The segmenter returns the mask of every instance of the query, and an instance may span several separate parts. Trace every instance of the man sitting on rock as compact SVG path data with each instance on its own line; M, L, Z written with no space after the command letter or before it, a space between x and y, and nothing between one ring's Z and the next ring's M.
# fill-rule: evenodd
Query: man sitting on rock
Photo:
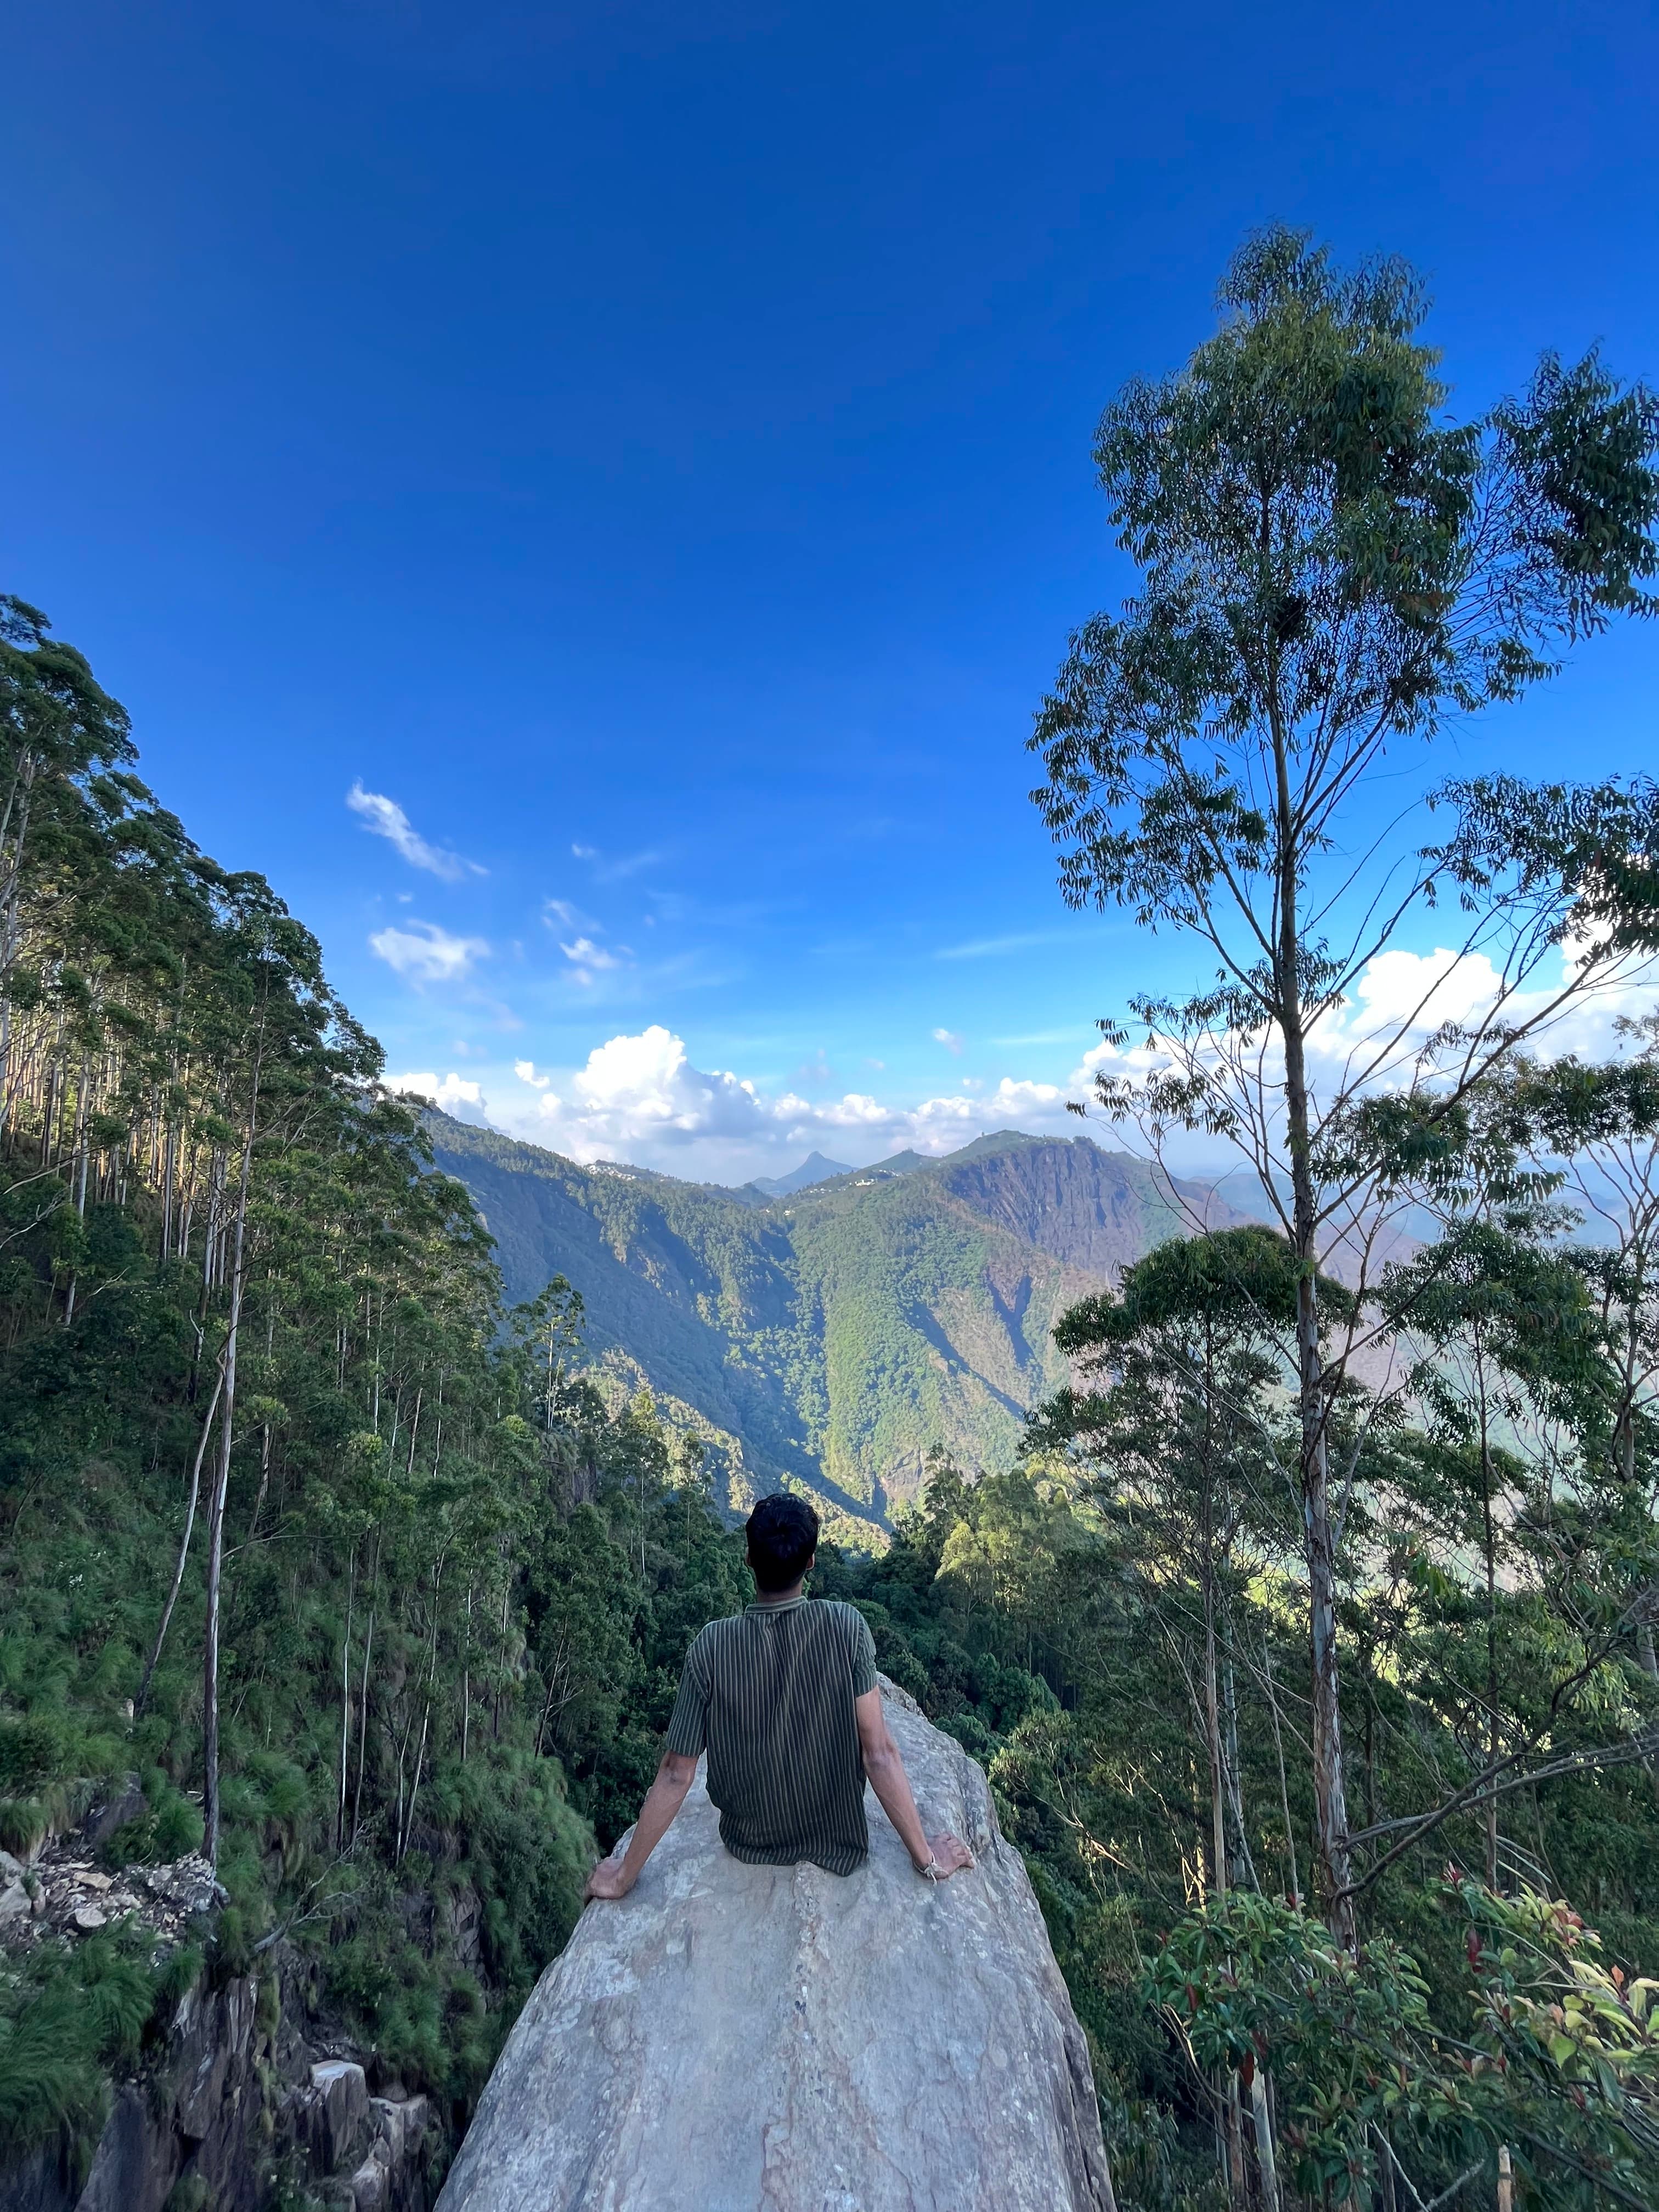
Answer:
M660 1765L623 1857L613 1856L596 1868L586 1888L590 1900L624 1898L678 1812L695 1779L699 1754L708 1750L708 1795L720 1812L720 1833L727 1850L750 1864L792 1864L805 1859L839 1876L854 1873L869 1854L863 1790L866 1778L921 1875L937 1881L974 1863L968 1848L951 1833L925 1836L902 1759L884 1715L870 1629L855 1608L842 1602L806 1600L802 1585L815 1560L819 1516L802 1498L782 1492L759 1501L746 1523L748 1557L758 1597L742 1614L705 1626L690 1645Z

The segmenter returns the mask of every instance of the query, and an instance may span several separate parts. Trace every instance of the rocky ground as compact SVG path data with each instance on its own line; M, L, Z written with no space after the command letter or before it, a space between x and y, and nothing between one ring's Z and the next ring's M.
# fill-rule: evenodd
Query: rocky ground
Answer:
M438 2135L428 2100L386 2081L374 2095L362 2056L318 2030L297 2000L300 1960L280 1943L258 1961L258 1972L215 1983L206 1973L179 2002L163 2049L137 2078L118 2084L89 2166L78 2172L65 2148L50 2144L0 2175L0 2212L162 2212L171 2201L222 2212L264 2212L276 2201L360 2212L428 2212ZM143 1807L135 1777L125 1795L94 1812L70 1836L48 1836L27 1860L0 1851L0 1961L49 1942L78 1943L117 1923L136 1921L154 1941L154 1962L210 1929L224 1894L205 1859L192 1854L166 1864L108 1867L98 1863L101 1845Z
M126 1867L114 1875L100 1869L70 1839L49 1842L37 1859L27 1863L0 1851L0 1943L23 1945L48 1936L83 1937L134 1914L155 1935L158 1950L171 1949L184 1941L193 1919L211 1912L225 1896L206 1860L192 1853L165 1865Z

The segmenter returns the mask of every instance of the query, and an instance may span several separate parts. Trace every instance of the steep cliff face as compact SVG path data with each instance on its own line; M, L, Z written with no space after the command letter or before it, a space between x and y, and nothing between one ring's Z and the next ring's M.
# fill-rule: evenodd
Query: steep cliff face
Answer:
M84 2169L58 2143L43 2147L0 2177L0 2212L161 2212L179 2204L199 2212L268 2212L301 2191L350 2212L423 2212L430 2201L427 2173L438 2135L425 2097L370 2096L364 2066L352 2059L312 2059L295 2032L282 2033L273 1997L278 1969L268 1964L264 1972L191 1992L180 2006L166 2045L137 2078L118 2084L89 2163Z
M983 1773L900 1692L883 1682L889 1716L928 1827L950 1826L972 1844L976 1868L935 1888L921 1881L873 1798L868 1803L872 1854L866 1868L843 1881L811 1867L746 1867L725 1853L701 1782L628 1900L591 1907L519 2019L438 2203L445 2212L1115 2212L1087 2053L1019 1855L1000 1838Z
M113 2082L96 2144L77 2145L61 2134L0 2170L0 2212L267 2212L278 2203L322 2199L355 2212L425 2212L441 2130L428 2100L387 2081L374 2096L364 2064L307 2015L308 1969L291 1947L279 1942L257 1958L256 1971L222 1979L204 1969L179 1999L131 2072ZM117 1922L138 1926L161 1960L193 1939L209 1945L224 1896L206 1862L193 1855L169 1863L103 1870L95 1859L98 1842L141 1796L136 1774L124 1790L67 1837L46 1833L26 1863L0 1851L0 1971L41 1943L73 1948Z
M1236 1226L1247 1218L1203 1184L1160 1176L1141 1159L1103 1150L1086 1139L1042 1141L1006 1132L981 1139L939 1164L934 1171L942 1188L988 1223L1071 1267L1108 1282L1161 1241L1202 1228Z

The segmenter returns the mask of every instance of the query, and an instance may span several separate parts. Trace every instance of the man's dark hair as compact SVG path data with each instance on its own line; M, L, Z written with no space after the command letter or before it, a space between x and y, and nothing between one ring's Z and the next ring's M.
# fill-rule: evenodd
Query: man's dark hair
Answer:
M763 1498L753 1509L746 1524L748 1555L759 1590L769 1595L787 1589L800 1580L817 1547L820 1524L817 1514L804 1499L786 1492Z

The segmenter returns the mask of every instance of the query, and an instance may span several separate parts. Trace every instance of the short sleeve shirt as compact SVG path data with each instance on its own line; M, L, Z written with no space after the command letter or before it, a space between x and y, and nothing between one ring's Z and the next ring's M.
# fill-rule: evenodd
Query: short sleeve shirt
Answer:
M666 1740L667 1752L687 1758L708 1751L708 1794L720 1813L720 1838L735 1856L751 1863L787 1864L806 1859L836 1875L851 1874L868 1855L868 1835L864 1807L865 1775L854 1702L877 1685L874 1647L868 1624L851 1605L801 1598L781 1603L751 1605L743 1614L705 1626L690 1645Z

